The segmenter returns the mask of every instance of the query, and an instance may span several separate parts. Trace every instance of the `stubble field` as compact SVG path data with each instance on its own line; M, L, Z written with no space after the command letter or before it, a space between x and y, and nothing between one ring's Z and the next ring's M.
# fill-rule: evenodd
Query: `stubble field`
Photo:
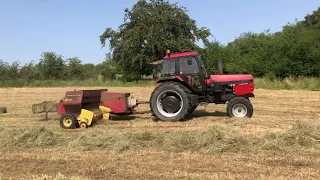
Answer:
M216 105L200 106L187 122L153 122L149 114L126 117L112 117L112 120L98 122L92 127L85 129L66 130L60 128L57 115L51 112L49 120L42 120L43 115L32 115L31 110L31 105L46 100L54 100L59 101L67 90L80 89L97 89L95 88L8 88L0 89L0 106L8 107L8 113L0 115L0 179L149 179L320 179L320 92L310 91L264 90L259 89L255 91L256 98L251 98L254 108L254 116L250 119L230 119L225 116L226 105ZM108 91L121 92L131 92L134 97L143 100L148 100L154 87L128 87L124 88L110 87ZM138 106L138 110L149 110L148 105Z

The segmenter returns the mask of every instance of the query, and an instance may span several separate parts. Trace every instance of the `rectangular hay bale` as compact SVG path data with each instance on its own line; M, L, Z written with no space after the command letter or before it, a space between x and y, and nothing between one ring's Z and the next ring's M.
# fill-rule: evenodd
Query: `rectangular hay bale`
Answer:
M57 110L57 103L52 101L45 101L37 104L33 104L32 106L32 110L33 114L37 114L47 112L56 112Z

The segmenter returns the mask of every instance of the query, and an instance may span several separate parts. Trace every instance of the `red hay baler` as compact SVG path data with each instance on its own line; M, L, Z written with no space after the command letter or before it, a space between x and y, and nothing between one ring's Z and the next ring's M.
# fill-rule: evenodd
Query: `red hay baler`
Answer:
M65 96L57 105L57 112L61 115L60 122L61 127L66 128L86 127L91 125L92 121L105 115L105 119L109 119L109 114L122 115L128 115L142 113L147 113L151 111L140 112L136 112L135 109L138 105L138 104L147 103L149 102L139 102L128 93L120 93L110 92L106 89L99 89L97 90L78 90L70 91L66 92Z

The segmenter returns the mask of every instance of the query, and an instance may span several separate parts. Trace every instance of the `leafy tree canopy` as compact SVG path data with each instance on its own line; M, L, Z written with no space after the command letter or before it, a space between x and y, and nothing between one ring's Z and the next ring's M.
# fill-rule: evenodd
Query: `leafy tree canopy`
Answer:
M180 7L176 4L170 4L169 2L162 0L152 0L148 2L145 0L139 0L133 7L131 10L125 8L125 16L124 23L120 25L117 31L107 28L104 33L100 36L100 40L103 47L105 46L106 40L110 40L110 48L114 54L112 59L118 63L122 69L124 76L127 80L134 79L139 79L142 74L148 75L152 73L151 68L148 63L162 58L167 48L174 52L191 51L199 49L199 48L195 43L201 40L204 44L208 43L207 37L211 35L210 31L204 27L198 28L196 25L196 21L190 18L185 7Z
M61 55L58 54L54 52L43 52L41 56L40 62L39 62L38 66L40 73L41 78L44 79L62 79L64 76L64 74L62 73L65 67L65 63Z
M320 7L318 7L318 9L312 12L314 13L310 14L309 13L306 17L305 15L305 20L303 22L306 26L310 26L320 23Z

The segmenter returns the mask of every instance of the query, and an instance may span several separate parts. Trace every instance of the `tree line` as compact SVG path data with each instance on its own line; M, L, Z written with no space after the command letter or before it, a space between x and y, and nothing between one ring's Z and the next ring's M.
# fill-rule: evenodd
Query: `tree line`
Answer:
M97 64L88 63L84 63L77 57L75 57L64 59L63 56L55 52L43 52L40 59L38 63L31 62L21 67L19 62L14 62L10 64L1 60L0 61L0 80L15 80L19 79L26 80L77 80L96 79L99 77L103 80L116 78L116 74L118 70L114 64L114 62L107 59L101 63Z
M253 32L244 33L238 38L224 46L217 42L212 42L205 48L204 52L207 66L211 72L215 72L214 64L216 59L221 58L224 60L225 66L225 71L228 73L250 73L257 77L275 77L282 78L291 76L296 77L300 76L307 77L320 77L320 7L318 10L313 12L313 14L305 16L305 20L285 25L281 32L271 33L267 31L260 33L251 33Z
M196 51L201 54L208 72L213 74L217 72L217 60L222 58L224 65L224 72L229 74L248 73L252 74L256 77L263 77L282 78L291 76L296 77L300 76L307 77L320 77L320 8L305 16L303 20L284 25L281 32L272 33L268 30L260 33L248 32L242 34L233 41L224 46L219 41L207 41L211 34L210 30L204 27L197 27L195 22L187 13L187 9L163 0L140 0L130 9L125 9L125 17L124 21L117 30L106 28L104 33L100 35L100 42L103 48L108 40L111 53L106 55L106 60L96 65L83 63L78 57L65 59L55 52L42 52L39 63L32 62L20 67L19 62L7 63L0 60L0 80L26 79L31 80L51 80L92 79L98 76L104 79L114 79L117 74L122 74L122 79L128 81L141 79L142 75L150 75L155 73L155 67L149 63L161 59L169 48L173 52ZM203 47L197 46L198 42L202 42Z

